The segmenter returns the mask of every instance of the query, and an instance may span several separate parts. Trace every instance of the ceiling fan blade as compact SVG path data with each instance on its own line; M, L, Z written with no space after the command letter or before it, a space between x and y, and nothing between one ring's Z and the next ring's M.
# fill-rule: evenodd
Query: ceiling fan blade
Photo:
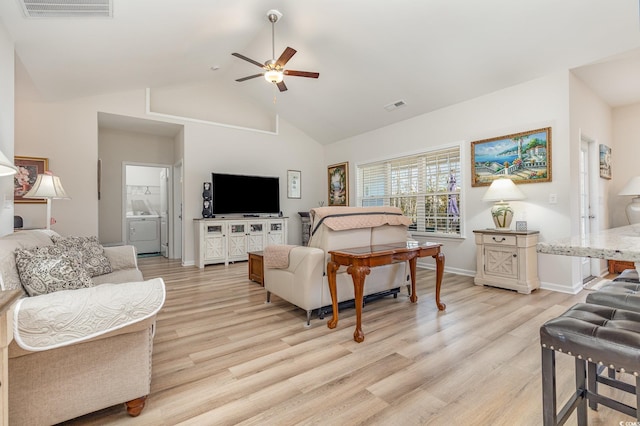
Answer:
M264 68L264 65L256 61L241 54L237 53L232 53L233 56L237 57L253 64L254 64L259 67Z
M240 82L255 78L263 76L263 73L258 73L260 74L257 74L241 78L235 80L235 81Z
M320 73L316 72L296 71L294 71L296 70L285 70L284 73L285 75L296 76L312 78L318 78Z
M287 47L283 52L276 62L276 66L283 68L285 65L297 51L291 47Z
M288 90L284 82L285 81L280 81L282 82L276 83L276 84L281 93L285 91Z

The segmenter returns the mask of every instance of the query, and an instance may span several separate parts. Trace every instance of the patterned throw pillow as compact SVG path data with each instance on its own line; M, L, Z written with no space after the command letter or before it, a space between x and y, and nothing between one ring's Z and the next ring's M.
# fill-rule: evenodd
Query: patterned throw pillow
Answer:
M52 239L55 244L68 249L79 251L82 255L82 264L91 277L111 273L112 269L111 265L108 259L105 255L103 246L99 243L97 237L76 237L72 236L68 237L52 236Z
M92 287L93 284L89 275L82 265L79 254L71 252L66 249L54 245L30 249L16 249L15 254L17 267L21 282L30 297L50 293L57 291Z

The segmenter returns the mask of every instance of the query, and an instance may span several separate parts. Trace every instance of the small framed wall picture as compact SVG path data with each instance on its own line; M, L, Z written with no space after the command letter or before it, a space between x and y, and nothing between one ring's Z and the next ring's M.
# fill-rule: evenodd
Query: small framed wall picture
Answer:
M349 197L348 186L349 181L348 172L348 162L336 164L328 166L328 206L348 206Z
M606 179L612 179L611 152L611 148L603 144L599 144L599 161L600 177Z
M14 203L47 203L46 199L40 199L22 198L29 191L36 180L38 174L42 174L48 171L48 158L38 157L32 157L14 156L14 163L18 169L17 173L14 177Z
M287 198L300 199L301 197L301 171L295 170L287 170Z

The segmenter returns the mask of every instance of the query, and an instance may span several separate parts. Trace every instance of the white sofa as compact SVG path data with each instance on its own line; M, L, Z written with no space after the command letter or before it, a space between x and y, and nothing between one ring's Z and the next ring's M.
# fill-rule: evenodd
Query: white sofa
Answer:
M315 310L321 319L325 312L329 312L332 301L329 290L326 269L330 256L328 252L332 250L404 241L408 238L408 226L411 222L410 218L402 215L402 211L395 207L375 207L369 208L347 207L323 207L310 210L311 226L311 234L308 246L298 246L291 248L288 254L288 264L277 267L269 267L269 259L265 258L264 281L268 303L273 294L307 311L307 325L310 325L311 315ZM396 295L400 288L410 284L409 262L404 262L373 268L366 278L364 292L366 302L366 296L389 293ZM338 303L354 300L353 282L345 267L341 267L336 274L336 280ZM270 255L265 250L265 256Z
M93 287L58 291L19 299L16 305L13 318L14 339L9 346L9 423L13 425L51 425L117 404L126 403L128 413L134 416L139 414L150 391L152 349L156 314L164 303L165 291L163 279L157 278L145 281L137 265L135 250L132 246L104 247L104 254L109 260L112 272L91 278ZM0 237L0 280L3 290L20 288L21 284L15 261L15 250L51 246L56 232L41 230L26 230Z

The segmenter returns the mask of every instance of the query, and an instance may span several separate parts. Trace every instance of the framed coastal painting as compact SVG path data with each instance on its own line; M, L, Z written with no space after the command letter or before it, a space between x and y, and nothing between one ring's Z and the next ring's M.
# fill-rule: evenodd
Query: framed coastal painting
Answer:
M14 156L14 165L18 168L18 172L14 176L14 203L46 203L46 199L38 199L22 198L29 191L36 180L38 174L42 174L46 171L48 171L48 158Z
M348 162L335 164L328 167L328 206L348 206L349 195L348 186L349 179L348 176Z
M552 139L551 127L548 127L471 142L471 174L473 187L488 186L497 178L508 174L516 184L527 183L550 182L552 175L552 149L551 145Z
M611 154L611 148L606 145L600 143L599 148L599 161L600 177L606 179L612 179Z

